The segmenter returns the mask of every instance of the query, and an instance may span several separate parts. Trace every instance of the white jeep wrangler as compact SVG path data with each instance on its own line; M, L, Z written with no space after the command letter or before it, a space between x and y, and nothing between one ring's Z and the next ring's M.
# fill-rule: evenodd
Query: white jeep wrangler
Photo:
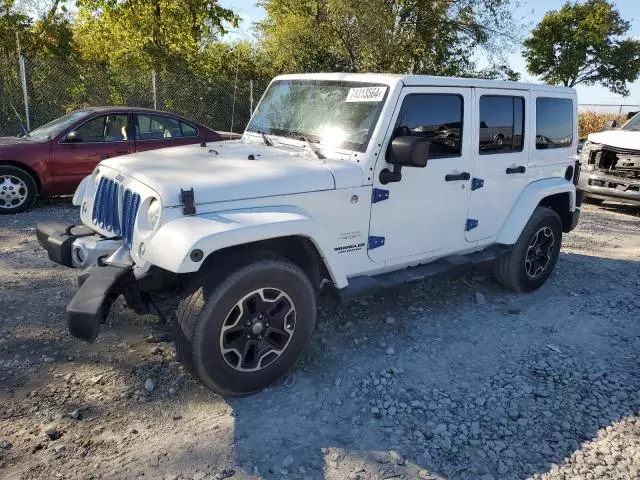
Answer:
M517 291L536 290L550 275L558 258L563 233L574 229L578 220L575 184L579 176L576 162L577 122L576 98L574 89L483 80L372 74L309 74L280 76L273 80L248 124L242 139L144 152L103 161L79 186L73 202L80 207L82 226L45 222L37 225L38 240L56 263L84 269L79 278L80 289L67 306L68 327L73 336L93 342L114 298L123 294L129 307L144 313L151 291L182 275L190 284L177 312L176 346L179 359L211 389L227 396L254 393L287 375L301 355L314 330L317 292L325 288L345 298L416 280L455 268L495 259L498 282ZM501 133L494 135L481 134L482 128Z

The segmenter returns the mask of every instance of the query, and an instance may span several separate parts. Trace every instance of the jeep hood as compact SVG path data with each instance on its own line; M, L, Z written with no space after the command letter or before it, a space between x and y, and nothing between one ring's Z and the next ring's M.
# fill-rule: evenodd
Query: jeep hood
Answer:
M137 153L103 161L100 165L111 168L148 186L159 194L165 207L180 205L180 191L193 188L195 203L201 204L293 194L362 185L363 175L359 166L348 160L318 160L302 147L280 145L270 146L248 143L241 139L221 142L209 142L205 148L198 145L175 147Z
M593 143L605 145L616 148L632 150L640 150L640 131L622 130L611 130L602 132L594 133L588 135L588 140Z

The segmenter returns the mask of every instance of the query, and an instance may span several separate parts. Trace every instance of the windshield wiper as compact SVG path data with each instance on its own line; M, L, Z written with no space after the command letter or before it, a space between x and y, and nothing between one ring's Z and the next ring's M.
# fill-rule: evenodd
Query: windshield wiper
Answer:
M267 136L264 132L258 132L261 134L263 142L268 146L273 146L273 143Z
M326 157L304 136L299 136L298 138L306 143L307 146L318 160L325 159Z

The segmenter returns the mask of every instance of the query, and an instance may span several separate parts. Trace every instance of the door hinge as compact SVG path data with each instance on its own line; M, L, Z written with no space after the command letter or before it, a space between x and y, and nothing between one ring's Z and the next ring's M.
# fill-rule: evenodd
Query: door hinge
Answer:
M189 190L185 190L181 189L180 197L180 201L183 207L183 215L192 215L196 213L194 197L194 189L192 188Z
M482 188L484 185L484 180L479 178L473 178L472 181L471 190L473 191Z
M387 190L382 189L374 188L372 194L372 203L375 203L389 199L389 191Z
M465 231L469 231L477 227L478 225L478 220L476 219L468 219L466 220Z
M368 241L368 249L371 250L379 247L384 245L385 243L385 237L371 236L369 236Z

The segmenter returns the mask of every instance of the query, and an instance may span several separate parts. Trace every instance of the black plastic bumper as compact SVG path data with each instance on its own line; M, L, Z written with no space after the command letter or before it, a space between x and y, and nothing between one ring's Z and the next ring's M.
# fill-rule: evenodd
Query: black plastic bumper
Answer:
M45 221L36 224L36 233L37 239L41 246L47 251L49 259L59 264L69 267L73 267L72 258L72 243L78 238L93 235L95 232L83 225L66 224L56 221Z
M105 319L114 300L122 291L123 285L135 282L131 267L127 266L97 265L87 268L79 278L80 288L66 309L68 329L72 336L88 342L93 342L98 335L101 324Z
M580 208L575 208L575 211L569 213L570 217L569 227L567 231L568 232L569 232L575 229L578 223L580 215Z

